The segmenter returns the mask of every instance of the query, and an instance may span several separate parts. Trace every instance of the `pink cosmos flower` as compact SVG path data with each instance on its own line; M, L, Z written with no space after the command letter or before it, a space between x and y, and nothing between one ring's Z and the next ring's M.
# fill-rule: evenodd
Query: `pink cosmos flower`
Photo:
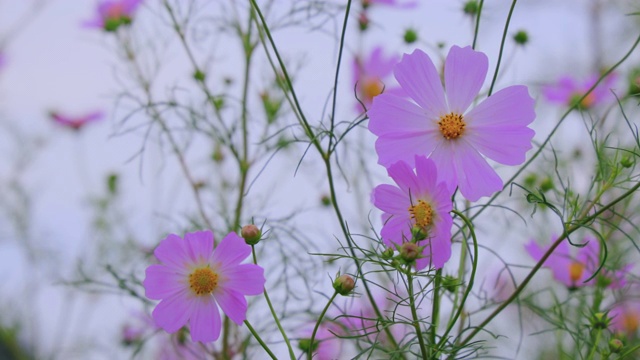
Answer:
M385 58L382 47L377 46L365 60L357 56L354 59L352 64L353 70L353 83L360 101L356 103L356 111L360 113L367 110L363 108L362 103L366 108L370 108L374 97L381 94L383 90L386 92L390 91L398 95L399 88L390 88L384 84L392 73L394 67L398 61L397 57L393 56Z
M598 281L605 286L614 289L620 289L626 285L626 281L625 277L630 267L628 266L616 271L609 271L603 268L597 277L586 282L600 266L600 247L599 243L595 238L589 237L585 237L584 241L587 245L578 249L575 256L570 255L569 245L566 241L562 241L551 255L547 259L544 266L552 270L554 278L571 289L579 287L594 285ZM524 247L534 260L540 261L543 255L548 251L549 247L543 248L538 245L534 240L532 240Z
M134 13L141 4L143 0L103 0L98 4L96 16L93 19L83 22L83 26L87 28L96 28L103 29L107 31L114 31L121 25L128 24L131 22Z
M569 76L564 76L560 78L556 84L544 86L542 92L547 101L555 103L559 103L568 106L572 106L576 102L596 83L600 76L599 74L594 74L583 82L581 82ZM617 79L617 75L611 74L604 79L593 91L578 104L578 108L583 109L588 109L601 103L614 99L610 91L612 87Z
M96 111L82 116L75 117L63 115L59 113L54 111L49 114L52 120L56 123L74 130L79 130L89 123L101 120L104 118L104 113L100 111Z
M438 173L433 161L423 156L415 156L415 172L409 164L400 161L388 167L388 174L395 182L396 186L385 184L377 186L372 193L372 203L385 213L382 215L383 227L380 234L384 243L388 246L398 245L412 240L412 230L414 226L419 228L427 235L426 239L418 242L419 246L425 246L423 256L416 260L416 267L419 271L429 265L441 269L451 255L451 236L452 218L450 214L452 207L451 197L452 193L443 182L437 182Z
M611 319L610 328L616 333L620 333L630 337L635 336L640 325L640 303L630 301L626 301L615 305L609 312L607 316Z
M452 191L457 185L464 196L473 202L503 188L503 182L482 155L504 165L518 165L525 161L526 152L530 149L534 131L527 127L535 118L534 101L529 95L526 86L510 86L495 93L470 109L482 86L488 69L488 60L485 54L473 50L469 47L461 48L453 45L446 59L444 71L445 91L435 66L429 56L417 49L410 55L405 54L394 70L395 77L411 100L386 93L376 97L369 112L369 129L379 137L376 146L380 164L387 166L401 160L413 165L415 155L426 155L434 161L440 177Z
M184 240L178 236L171 234L161 242L154 252L162 264L149 266L146 270L146 277L143 283L148 298L161 301L154 310L152 315L157 325L170 333L176 332L189 321L192 341L209 342L217 340L221 331L221 319L218 307L236 324L241 325L246 318L247 302L244 295L257 295L263 292L265 280L263 267L252 264L240 264L251 252L251 248L234 232L228 234L214 251L214 242L213 235L209 230L185 234Z

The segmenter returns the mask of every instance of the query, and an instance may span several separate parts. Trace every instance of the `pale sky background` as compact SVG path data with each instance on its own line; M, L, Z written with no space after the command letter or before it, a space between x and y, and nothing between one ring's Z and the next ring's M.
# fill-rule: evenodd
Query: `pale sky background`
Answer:
M141 174L138 160L128 161L143 141L138 135L113 136L114 125L122 114L115 111L115 96L122 89L114 73L122 71L108 35L81 27L79 23L93 16L95 2L83 0L50 0L3 49L9 63L0 73L0 191L15 174L12 160L35 145L35 156L18 178L32 197L30 241L46 251L44 262L51 261L51 265L28 267L24 252L4 215L0 215L0 276L5 280L0 285L0 314L13 314L33 322L26 330L25 340L37 339L39 355L48 354L57 359L88 358L75 346L88 347L91 359L110 359L116 353L120 330L124 320L139 308L136 302L121 296L96 296L74 293L51 281L72 275L77 255L86 250L92 239L88 198L104 192L104 177L110 172L119 172L125 192L124 208L129 210L130 224L147 245L154 246L170 227L163 214L179 219L181 209L189 208L190 192L183 188L174 194L180 183L174 157L162 161L157 148L150 148ZM512 19L510 34L524 28L530 35L530 45L516 50L512 41L507 42L505 59L506 69L496 88L519 83L531 85L530 93L537 98L540 84L567 73L580 77L588 76L593 66L593 37L589 25L588 0L551 1L521 0ZM470 45L472 39L471 22L462 14L462 0L425 0L413 11L380 7L371 10L372 28L361 45L356 44L355 13L351 20L351 36L342 72L339 111L346 118L352 116L350 57L357 48L369 49L382 44L388 52L410 52L417 47L436 55L430 46L442 40L449 45ZM289 29L276 34L285 56L306 62L298 72L297 83L307 113L321 113L333 79L336 42L324 34ZM621 57L631 44L634 36L631 17L625 17L622 10L612 7L603 15L604 63L609 64ZM481 25L478 49L487 53L490 60L489 77L493 74L501 35L510 1L488 0ZM87 126L79 135L51 123L46 113L53 109L70 114L83 114L100 108L108 112L108 120ZM19 21L32 1L0 0L0 38ZM214 67L217 74L235 74L237 47L221 45L209 52L222 61ZM174 40L161 76L183 74L187 82L190 71ZM537 106L538 118L533 126L542 135L558 120L559 108ZM151 30L158 1L149 0L138 14L140 25ZM422 42L405 46L400 41L403 30L410 26L417 30ZM282 175L292 186L303 189L304 176L294 179L292 170ZM17 129L25 138L14 142L17 138L10 129ZM629 2L619 1L621 9L632 9ZM38 290L24 291L25 284L30 284ZM12 317L0 316L0 321L14 321ZM269 71L264 62L256 68ZM206 157L209 148L203 147L202 157ZM640 61L640 54L635 53L635 62ZM50 354L63 348L65 353ZM265 79L256 73L255 79Z

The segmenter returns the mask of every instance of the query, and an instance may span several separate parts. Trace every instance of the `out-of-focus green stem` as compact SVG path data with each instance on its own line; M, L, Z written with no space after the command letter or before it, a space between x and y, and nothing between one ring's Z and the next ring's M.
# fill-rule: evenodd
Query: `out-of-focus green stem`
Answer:
M327 303L323 310L322 311L314 327L310 341L310 348L308 352L308 357L307 355L308 360L311 360L312 358L313 353L312 349L314 348L314 343L317 332L318 329L328 309L338 294L338 292L334 290L334 293Z
M410 273L411 269L407 272L408 294L410 306L412 317L412 324L416 332L416 336L418 339L422 357L423 360L428 360L428 353L425 342L422 332L419 320L418 321L417 311L415 303L413 285L413 278Z
M249 320L245 320L244 323L254 337L268 354L272 359L277 360L277 358L255 330L248 321Z

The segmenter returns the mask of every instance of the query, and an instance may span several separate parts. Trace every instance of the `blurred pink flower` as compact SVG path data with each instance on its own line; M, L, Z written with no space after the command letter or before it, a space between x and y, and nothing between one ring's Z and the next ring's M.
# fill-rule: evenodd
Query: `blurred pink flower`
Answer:
M362 103L356 102L356 112L364 112L363 103L366 108L370 108L373 98L385 91L398 92L401 88L390 88L386 85L387 79L391 76L394 67L399 59L395 56L385 58L382 47L376 47L365 60L357 56L353 59L353 86L355 87L358 98Z
M618 304L617 304L609 311L608 316L611 320L610 327L613 332L623 334L629 337L633 337L635 336L640 325L640 303L636 301L634 302L629 300Z
M554 85L547 85L542 88L543 95L547 101L554 103L559 103L568 106L572 106L596 83L600 76L599 74L595 74L582 82L569 76L563 76ZM611 74L604 79L592 92L579 103L577 107L581 109L588 109L601 103L615 99L611 94L610 90L617 79L617 75Z
M417 244L424 247L423 257L416 260L416 267L419 271L429 265L441 269L451 256L451 236L452 218L450 214L452 207L451 197L452 193L446 186L445 182L437 182L438 173L433 161L423 156L416 156L414 162L416 167L415 172L407 163L400 161L388 167L388 174L395 182L396 186L385 184L379 185L373 190L371 198L374 205L385 213L382 216L383 227L380 233L383 241L387 246L392 247L412 240L412 227L417 227L427 236Z
M75 117L64 115L54 111L49 113L49 115L54 122L65 127L75 130L79 130L87 124L93 122L101 120L104 118L104 113L100 111L96 111L79 117Z
M376 147L380 164L388 166L398 161L404 161L413 166L415 155L425 155L433 160L438 170L439 177L452 190L458 187L463 196L472 201L491 194L502 189L504 183L482 155L504 165L518 165L524 162L526 153L531 147L534 131L527 127L535 118L534 101L529 95L526 86L510 86L495 93L469 110L484 82L488 68L488 60L485 54L466 47L453 46L446 59L444 71L445 93L438 71L429 56L420 50L415 50L411 55L405 54L394 70L395 77L402 88L413 101L386 92L376 97L369 112L369 129L378 136Z
M584 281L591 277L600 266L600 246L598 241L592 237L585 237L583 241L586 245L578 249L575 256L571 256L568 241L562 241L551 255L547 259L543 265L552 270L554 278L571 289L579 287L594 285L598 280L603 286L615 289L620 289L626 285L626 281L625 277L631 266L626 266L619 270L613 271L602 269L596 277L586 282ZM549 247L541 248L533 239L524 247L535 261L540 261L545 253L548 251Z
M313 353L313 359L318 360L327 360L338 359L341 357L342 345L342 340L337 336L344 333L343 328L338 324L328 321L324 321L319 326L314 341L318 344L317 347ZM302 334L303 339L310 340L312 335L315 324L315 322L310 324L305 329Z
M161 300L154 310L152 315L157 325L170 333L176 332L189 321L192 341L209 342L217 340L221 331L221 320L218 305L227 316L238 325L242 325L246 317L247 306L246 295L257 295L263 292L265 280L263 267L252 264L240 264L251 252L251 248L234 232L229 233L214 251L214 242L213 235L209 230L185 234L184 240L178 236L171 234L161 242L154 252L155 256L162 264L149 266L146 270L146 277L143 283L147 297L156 300Z
M143 0L101 0L97 7L97 12L94 18L82 23L83 26L89 28L96 28L103 29L107 31L114 31L121 25L130 24L133 18L133 14L141 4Z

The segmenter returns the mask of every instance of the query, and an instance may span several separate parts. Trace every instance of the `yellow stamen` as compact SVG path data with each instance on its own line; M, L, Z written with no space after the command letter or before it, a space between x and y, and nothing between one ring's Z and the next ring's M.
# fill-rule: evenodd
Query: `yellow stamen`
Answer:
M195 269L189 276L189 280L190 288L196 295L204 295L212 293L218 285L218 275L212 270L208 267L204 267Z
M376 78L369 78L362 81L361 92L364 99L361 99L366 102L370 102L374 97L382 93L383 87L380 81Z
M465 130L466 124L462 115L453 112L441 116L438 122L439 127L441 132L445 139L455 139L459 137L463 134Z
M637 330L640 325L640 319L638 318L639 314L634 311L628 311L623 314L623 328L626 330L627 334L634 334Z
M408 210L411 215L412 219L414 220L416 225L422 228L425 228L431 225L433 221L433 212L432 208L429 204L422 200L418 200L416 205L410 206Z
M585 268L584 264L577 262L573 261L569 266L569 276L572 283L575 283L581 279Z

